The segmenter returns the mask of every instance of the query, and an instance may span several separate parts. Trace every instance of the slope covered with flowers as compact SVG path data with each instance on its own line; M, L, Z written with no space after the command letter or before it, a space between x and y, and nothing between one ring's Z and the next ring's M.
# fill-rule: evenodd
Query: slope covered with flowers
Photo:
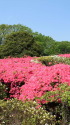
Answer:
M65 83L65 82L69 84L67 85L70 85L70 65L61 64L57 64L52 66L46 66L40 63L38 63L31 61L34 59L31 57L26 57L24 58L14 58L0 59L0 80L2 83L7 85L8 89L7 91L8 91L10 98L13 97L23 100L29 99L34 100L35 97L40 97L44 94L45 94L46 91L56 90L58 85L58 84Z

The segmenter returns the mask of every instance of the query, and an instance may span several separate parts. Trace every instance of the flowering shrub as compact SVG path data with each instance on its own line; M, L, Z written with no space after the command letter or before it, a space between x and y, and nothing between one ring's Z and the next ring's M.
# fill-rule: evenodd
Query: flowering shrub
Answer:
M9 94L7 94L9 98L13 98L11 97L17 98L21 100L33 100L37 97L40 97L45 94L45 92L53 90L56 90L58 85L62 83L68 83L69 86L70 84L70 65L61 64L57 64L49 67L49 66L42 65L41 63L37 63L32 61L30 61L34 59L31 57L26 57L24 58L14 58L0 59L0 79L1 83L5 84L8 87L7 92Z
M56 121L55 116L52 115L43 109L42 107L38 108L36 107L40 106L36 103L38 102L33 101L27 102L23 102L16 99L10 99L12 100L8 100L6 101L0 100L0 125L42 125L49 124L54 125L54 124Z
M43 66L45 67L40 67L39 69L39 66L35 75L34 73L33 77L32 75L25 85L21 86L21 93L19 97L19 98L23 100L26 99L34 99L35 96L40 97L44 94L45 94L46 91L51 91L53 89L57 90L55 89L57 89L57 85L62 83L67 82L70 86L70 74L69 76L70 70L70 66L68 65L60 64L59 64L49 67L47 67Z
M48 110L48 108L50 113L51 111L51 114L55 114L56 116L57 121L60 121L61 123L59 125L61 124L62 125L62 124L65 125L69 124L70 122L70 86L67 85L67 83L63 83L65 84L60 84L58 89L55 91L54 90L52 91L45 92L47 93L38 99L42 100L46 100L44 101L48 100L46 101L50 103L46 103L43 105L43 104L42 102L42 106L44 106L45 106L45 109Z
M36 61L42 62L40 63L47 65L45 66L49 66L61 63L65 64L69 64L70 66L70 58L63 57L63 56L54 55L52 56L42 56L34 59L34 61L35 61L38 62Z
M57 56L66 57L70 58L70 54L60 54Z

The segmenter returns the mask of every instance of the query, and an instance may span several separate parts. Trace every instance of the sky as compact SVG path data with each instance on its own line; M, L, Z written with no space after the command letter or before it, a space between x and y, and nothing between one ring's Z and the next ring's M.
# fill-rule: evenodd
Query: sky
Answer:
M54 40L59 41L70 41L70 0L0 0L0 25L3 24L13 25L16 24L21 24L30 28L34 31L32 32L37 32L43 34L43 35L52 37Z

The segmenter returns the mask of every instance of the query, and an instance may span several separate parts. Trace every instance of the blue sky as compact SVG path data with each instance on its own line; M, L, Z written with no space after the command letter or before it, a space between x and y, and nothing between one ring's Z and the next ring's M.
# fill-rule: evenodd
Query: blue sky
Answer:
M70 41L70 0L0 0L0 24L12 24L10 25L17 24L21 24L26 26L30 28L35 32L38 32L43 34L44 35L52 37L54 40L59 41Z

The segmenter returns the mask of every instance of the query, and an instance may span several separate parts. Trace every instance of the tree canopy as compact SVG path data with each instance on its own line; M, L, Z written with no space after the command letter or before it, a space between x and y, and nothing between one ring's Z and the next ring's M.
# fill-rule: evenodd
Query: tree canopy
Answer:
M5 44L1 45L0 52L0 56L1 58L9 56L20 57L26 55L35 56L39 56L40 53L42 53L42 47L40 43L39 42L35 42L35 39L34 38L30 33L22 31L18 31L20 32L14 32L8 35L6 35L4 42L4 43Z
M15 25L11 25L3 24L1 25L0 26L0 58L5 58L3 57L11 56L20 57L25 55L36 56L41 56L54 55L54 54L56 55L62 53L70 53L70 42L68 41L64 41L58 42L60 41L55 41L54 39L49 36L46 36L42 34L37 32L33 32L31 28L30 30L30 28L20 24Z
M14 25L16 24L12 25L11 25L4 24L0 25L0 44L4 44L4 40L6 36L6 35L10 34L14 32L24 31L30 33L32 33L32 30L29 28L20 24Z

